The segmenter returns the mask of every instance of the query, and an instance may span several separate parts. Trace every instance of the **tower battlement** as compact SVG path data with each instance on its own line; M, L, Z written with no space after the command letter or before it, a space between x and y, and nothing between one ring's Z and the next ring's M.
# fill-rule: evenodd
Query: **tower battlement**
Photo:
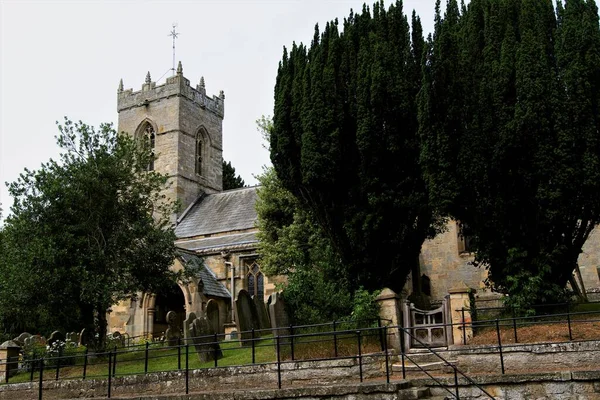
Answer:
M145 83L142 85L142 89L134 92L132 88L124 90L122 81L120 82L118 91L117 108L118 112L142 106L147 106L151 103L178 96L183 97L196 104L201 108L209 111L224 119L224 101L225 97L222 90L218 96L213 95L212 97L207 96L203 77L195 88L190 85L190 81L184 77L182 72L181 63L178 64L177 74L171 77L167 78L166 83L157 86L156 83L151 81L150 74L147 74Z

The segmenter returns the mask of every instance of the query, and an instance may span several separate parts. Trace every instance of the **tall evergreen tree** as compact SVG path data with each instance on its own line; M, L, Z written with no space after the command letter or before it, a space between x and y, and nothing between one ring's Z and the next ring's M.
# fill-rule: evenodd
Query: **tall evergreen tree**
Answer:
M403 287L409 271L418 268L418 257L423 241L434 233L434 217L429 204L418 161L416 98L421 72L418 63L423 42L418 18L414 17L413 43L412 47L408 21L402 10L402 2L398 1L387 10L381 2L374 4L372 13L365 5L361 13L351 14L344 22L343 34L338 31L338 20L328 23L322 33L316 28L310 48L294 44L289 53L285 49L279 68L275 92L274 128L271 134L271 159L280 182L316 220L349 271L350 286L356 288L361 285L370 290L388 286L398 291Z
M570 1L558 8L558 20L550 0L473 0L463 14L457 15L456 1L449 0L443 20L438 14L435 31L424 67L424 84L419 103L421 157L430 194L435 204L448 215L460 220L474 239L476 262L489 268L491 280L497 289L511 294L511 301L519 305L561 299L566 284L572 277L583 244L600 217L600 182L596 178L600 172L598 137L598 49L599 43L597 10L593 1Z
M223 190L229 190L234 189L241 188L245 186L245 182L240 175L236 175L236 169L232 166L231 162L226 162L224 159L222 162L222 184Z

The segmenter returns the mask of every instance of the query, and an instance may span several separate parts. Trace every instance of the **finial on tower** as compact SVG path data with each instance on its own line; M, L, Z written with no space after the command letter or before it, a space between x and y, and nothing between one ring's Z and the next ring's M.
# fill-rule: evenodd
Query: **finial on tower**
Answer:
M152 82L151 80L151 76L149 71L148 71L146 76L145 81L146 84L150 84Z
M225 95L223 90L220 90L219 97L224 100L225 99Z
M123 84L123 80L121 78L119 83L118 90L119 94L121 92L123 92L124 88Z
M200 79L200 81L199 85L201 88L205 88L205 81L203 75Z
M182 75L183 71L182 65L181 61L178 62L177 71L177 75Z

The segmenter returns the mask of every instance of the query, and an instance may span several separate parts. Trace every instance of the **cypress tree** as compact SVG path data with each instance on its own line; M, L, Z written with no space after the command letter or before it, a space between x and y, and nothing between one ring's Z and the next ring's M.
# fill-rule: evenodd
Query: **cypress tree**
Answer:
M418 162L416 100L420 70L416 66L422 55L415 55L423 45L419 19L413 16L413 47L408 21L402 10L402 2L398 1L386 10L382 2L375 3L371 11L366 5L360 13L352 13L344 20L343 33L339 33L337 20L328 23L322 33L317 28L310 47L305 53L303 45L292 47L289 57L285 51L280 65L275 92L275 112L271 148L271 158L277 175L281 182L313 216L348 269L351 288L362 286L370 290L388 286L397 291L401 290L411 269L418 271L418 257L423 239L433 234L433 217Z

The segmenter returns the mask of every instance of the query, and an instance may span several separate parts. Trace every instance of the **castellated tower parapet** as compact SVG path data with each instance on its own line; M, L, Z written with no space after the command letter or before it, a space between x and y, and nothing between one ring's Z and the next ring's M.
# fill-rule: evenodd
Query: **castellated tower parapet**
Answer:
M140 91L124 90L122 80L117 89L118 130L141 140L145 136L154 147L155 161L152 168L156 171L169 176L170 184L165 190L166 197L181 202L181 212L201 194L222 191L222 123L224 116L224 95L222 90L218 96L207 96L203 77L195 88L190 85L190 81L183 76L183 69L180 63L177 69L177 74L167 79L165 84L159 85L152 81L148 73Z

